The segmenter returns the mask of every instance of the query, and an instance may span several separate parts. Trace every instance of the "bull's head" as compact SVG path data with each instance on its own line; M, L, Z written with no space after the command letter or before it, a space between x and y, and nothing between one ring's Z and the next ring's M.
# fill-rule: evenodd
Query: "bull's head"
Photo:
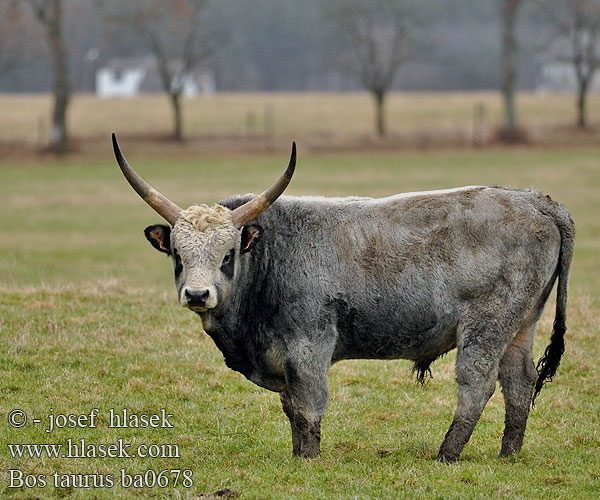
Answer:
M172 259L179 300L182 306L200 312L214 308L228 295L239 264L240 255L252 250L263 232L259 225L249 224L279 197L288 185L294 172L296 157L296 148L293 142L291 157L286 171L271 187L245 204L232 210L217 204L213 208L203 205L182 209L150 186L131 168L122 154L113 132L112 138L116 159L125 177L137 193L160 215L171 225L152 225L145 229L145 236L156 249L169 255Z

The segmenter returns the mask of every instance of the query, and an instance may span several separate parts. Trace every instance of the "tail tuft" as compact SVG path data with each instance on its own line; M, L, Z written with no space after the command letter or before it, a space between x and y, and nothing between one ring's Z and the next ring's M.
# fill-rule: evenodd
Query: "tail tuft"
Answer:
M537 367L538 377L536 382L531 405L534 406L536 397L546 382L550 382L555 375L565 349L564 336L566 329L564 318L557 317L554 322L553 331L550 343L546 348L544 354L538 362Z

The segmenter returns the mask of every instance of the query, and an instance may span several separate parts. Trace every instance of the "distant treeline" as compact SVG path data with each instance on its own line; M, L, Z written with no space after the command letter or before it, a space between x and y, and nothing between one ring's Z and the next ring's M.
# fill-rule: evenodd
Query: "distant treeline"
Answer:
M210 24L219 32L218 49L204 64L214 72L218 91L301 91L305 90L342 91L362 88L357 76L344 71L339 61L350 52L347 41L337 33L334 25L325 13L331 3L327 0L214 0L207 8ZM453 0L447 3L438 0L404 1L406 7L410 42L408 61L400 68L392 88L405 90L498 89L500 80L501 28L501 6L499 0ZM66 40L68 44L70 81L74 91L93 91L95 70L114 57L138 57L148 55L147 50L130 28L114 20L115 12L131 3L106 0L64 0ZM29 15L22 21L21 32L27 31L27 39L10 49L19 52L16 62L0 75L0 92L47 92L51 86L52 66L41 26ZM548 41L545 24L539 13L540 2L531 1L524 4L516 26L519 41L518 64L518 86L523 89L533 89L536 79L538 53Z

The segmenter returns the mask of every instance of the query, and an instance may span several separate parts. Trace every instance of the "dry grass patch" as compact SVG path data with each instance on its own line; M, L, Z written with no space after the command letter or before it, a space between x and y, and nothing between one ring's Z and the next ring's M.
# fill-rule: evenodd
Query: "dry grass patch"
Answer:
M213 97L188 98L183 100L184 130L189 140L184 144L169 144L172 118L168 99L162 95L144 95L127 99L109 99L86 95L75 95L69 110L69 127L74 137L76 149L97 154L110 146L109 137L112 131L119 132L129 148L150 153L169 151L174 154L208 151L263 151L268 147L284 147L293 139L299 140L306 149L322 150L341 149L359 150L438 147L471 145L476 135L485 143L493 141L502 119L502 102L499 94L494 92L392 92L386 100L388 135L384 140L374 135L374 107L371 96L364 92L349 93L284 93L268 94L220 93ZM532 142L549 145L596 145L600 132L599 122L594 120L600 113L600 97L590 93L587 110L593 126L581 132L575 128L575 100L571 94L539 94L522 91L517 98L520 124ZM2 95L0 101L3 111L0 121L0 153L4 156L19 157L19 150L44 145L48 140L51 99L46 95ZM266 113L272 113L273 139L264 139ZM475 132L474 118L475 108L481 106L484 110L484 120ZM249 117L254 126L248 128Z

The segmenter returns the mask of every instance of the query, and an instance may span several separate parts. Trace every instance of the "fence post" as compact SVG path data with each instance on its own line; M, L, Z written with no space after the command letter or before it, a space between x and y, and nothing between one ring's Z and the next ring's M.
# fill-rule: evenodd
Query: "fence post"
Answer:
M265 141L265 148L270 151L273 147L274 120L274 113L273 106L270 102L265 105L264 127Z
M256 116L254 112L250 110L248 110L246 114L245 130L246 136L250 136L256 132Z
M472 143L474 147L481 147L484 141L484 137L486 117L486 108L484 103L479 102L475 104L473 116L473 130Z
M37 123L37 149L40 150L47 148L48 144L48 139L46 121L46 117L43 115L39 115Z

